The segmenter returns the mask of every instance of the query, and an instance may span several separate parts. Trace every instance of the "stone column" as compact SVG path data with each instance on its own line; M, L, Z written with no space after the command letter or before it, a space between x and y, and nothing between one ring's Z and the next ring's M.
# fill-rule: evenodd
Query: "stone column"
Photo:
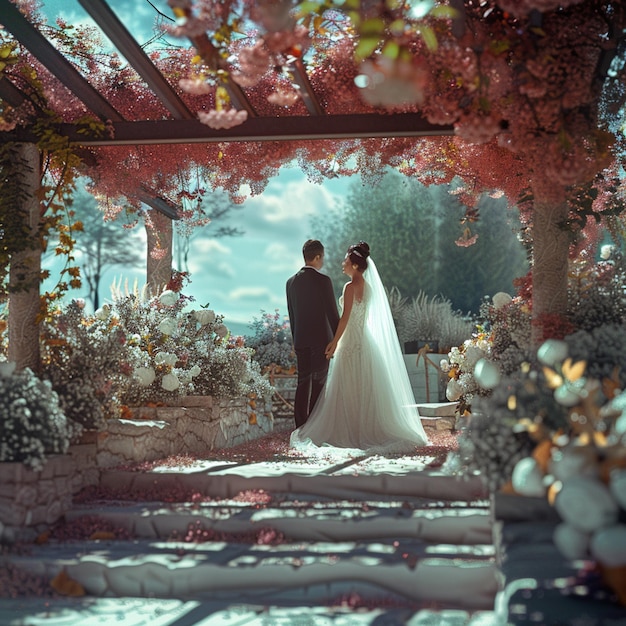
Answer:
M9 277L10 292L9 299L8 334L9 342L8 355L9 361L15 361L18 369L28 367L36 371L39 367L40 357L39 336L40 332L38 318L41 308L39 285L40 281L42 248L39 237L40 213L40 203L38 197L41 178L40 153L37 147L31 143L17 144L17 153L21 163L22 195L15 209L19 212L23 222L24 232L30 234L34 245L25 247L23 251L14 254L11 259Z
M146 281L149 286L151 295L158 295L170 280L172 271L173 226L170 218L153 209L150 217L153 225L146 224L147 242L147 264Z

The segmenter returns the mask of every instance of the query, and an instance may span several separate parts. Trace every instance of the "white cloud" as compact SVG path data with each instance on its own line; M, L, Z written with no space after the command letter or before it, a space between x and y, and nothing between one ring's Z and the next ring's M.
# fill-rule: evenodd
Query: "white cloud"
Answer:
M246 287L239 287L230 291L227 297L231 300L259 300L272 297L272 291L266 287L255 287L250 286Z
M231 278L237 275L232 265L225 262L222 262L217 264L217 272L221 274L222 276Z
M296 250L284 243L272 242L266 248L264 252L264 256L268 261L267 266L267 271L273 273L288 274L296 271L302 264L302 256L300 250Z
M230 255L232 254L232 249L216 239L195 239L192 243L192 248L194 249L195 253L207 255L209 254Z
M275 185L276 188L258 198L256 203L263 219L271 224L298 221L317 214L321 208L336 204L337 198L321 186L307 181L290 181L282 185Z

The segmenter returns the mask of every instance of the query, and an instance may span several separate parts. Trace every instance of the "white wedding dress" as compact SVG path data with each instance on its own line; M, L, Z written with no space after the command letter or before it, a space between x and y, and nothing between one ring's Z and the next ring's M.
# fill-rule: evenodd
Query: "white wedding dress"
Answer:
M364 273L365 283L362 302L355 300L345 329L330 364L327 382L307 422L291 434L290 445L306 454L329 453L328 447L342 448L344 453L405 453L414 451L416 447L428 445L428 439L421 423L394 326L386 331L394 335L385 339L381 336L383 322L393 325L386 295L374 266L370 258L370 268ZM383 290L384 303L378 302L382 296L376 293L376 287ZM343 309L343 295L339 302Z

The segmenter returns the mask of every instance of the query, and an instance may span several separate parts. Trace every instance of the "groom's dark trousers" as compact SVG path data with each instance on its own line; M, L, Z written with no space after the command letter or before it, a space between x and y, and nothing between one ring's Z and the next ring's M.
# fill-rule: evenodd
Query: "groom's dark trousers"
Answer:
M298 379L294 405L294 415L296 428L303 425L306 421L325 384L328 371L328 362L325 356L325 348L332 339L338 325L339 317L331 280L312 267L305 266L287 281L286 289L288 309L291 329L297 361Z

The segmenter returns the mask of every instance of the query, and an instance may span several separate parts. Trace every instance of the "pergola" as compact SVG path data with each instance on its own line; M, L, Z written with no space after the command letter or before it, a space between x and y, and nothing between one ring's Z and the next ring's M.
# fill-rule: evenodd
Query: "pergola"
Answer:
M24 16L10 0L0 0L1 22L7 30L95 115L112 125L113 136L91 136L77 133L73 124L62 125L61 132L74 142L87 146L123 145L241 141L281 141L296 140L389 137L413 137L453 134L453 127L433 125L417 113L328 115L325 111L309 81L304 63L299 59L295 64L295 81L308 113L304 116L287 114L279 117L258 116L243 88L228 80L225 85L234 107L247 110L248 120L232 129L214 130L201 123L157 68L131 33L112 10L106 0L77 0L98 26L159 99L170 115L168 119L127 121L114 107ZM0 97L11 103L20 104L21 92L4 77L0 82ZM195 36L189 40L201 56L210 56L213 52L207 34ZM5 134L4 140L27 140L31 137L26 129Z

